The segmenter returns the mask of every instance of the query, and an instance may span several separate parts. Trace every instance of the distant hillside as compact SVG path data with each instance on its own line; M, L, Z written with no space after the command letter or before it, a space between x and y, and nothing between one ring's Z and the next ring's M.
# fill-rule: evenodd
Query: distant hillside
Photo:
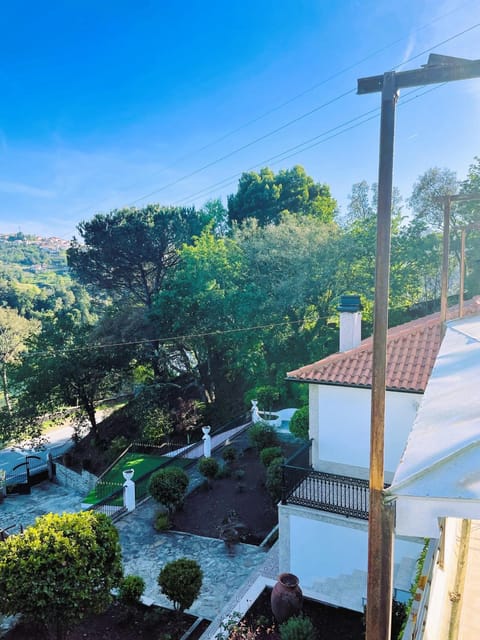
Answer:
M41 274L48 271L63 275L67 273L66 250L69 246L69 241L54 237L44 238L37 236L29 236L19 233L14 235L8 234L0 234L0 268L1 272L17 276L21 273L26 274ZM34 281L38 279L34 277L28 279Z

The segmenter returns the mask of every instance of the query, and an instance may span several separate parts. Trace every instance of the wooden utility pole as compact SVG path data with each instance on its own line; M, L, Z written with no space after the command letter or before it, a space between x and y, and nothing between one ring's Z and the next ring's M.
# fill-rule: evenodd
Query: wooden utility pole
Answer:
M480 60L472 61L431 54L428 61L422 68L403 72L388 72L382 75L358 79L358 94L378 92L382 93L377 218L377 251L376 260L373 353L370 455L370 488L366 640L389 640L391 623L393 566L394 505L385 503L383 492L384 486L384 441L386 374L386 350L388 319L388 303L390 256L395 107L399 88L447 82L480 76Z
M448 297L448 277L449 255L450 220L451 208L451 203L454 196L448 195L443 197L444 212L443 221L443 248L442 261L441 284L441 297L440 320L440 325L441 337L443 338L445 331L445 322L447 317Z

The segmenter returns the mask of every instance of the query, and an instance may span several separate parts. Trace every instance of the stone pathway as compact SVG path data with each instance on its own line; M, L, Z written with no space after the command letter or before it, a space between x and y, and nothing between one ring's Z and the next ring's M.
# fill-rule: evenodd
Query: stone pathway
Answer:
M124 561L125 573L140 575L146 582L145 596L148 601L171 608L171 604L160 591L157 582L158 573L167 562L183 557L196 560L203 570L203 584L200 595L189 610L192 614L212 620L228 602L254 570L265 561L267 553L262 549L253 545L239 544L234 547L233 553L229 553L225 544L221 540L176 532L157 532L153 526L154 514L158 507L151 499L116 523L120 536Z
M45 481L37 485L33 486L29 495L16 495L8 496L0 505L0 530L15 525L21 525L25 528L33 524L37 517L50 513L70 513L81 511L81 504L83 496L49 481ZM10 530L13 534L18 532L18 527Z

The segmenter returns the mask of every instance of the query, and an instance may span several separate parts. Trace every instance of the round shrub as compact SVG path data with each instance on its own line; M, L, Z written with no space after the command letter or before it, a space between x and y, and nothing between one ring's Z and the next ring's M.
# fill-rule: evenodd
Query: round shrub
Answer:
M248 437L251 444L258 452L268 447L277 446L279 441L274 427L264 422L258 422L250 427L248 430Z
M230 445L230 446L225 447L222 452L222 456L223 460L227 463L231 463L235 461L237 457L237 451L235 447Z
M202 458L198 464L198 469L202 475L209 479L209 480L213 480L218 473L219 465L215 458Z
M134 605L139 603L145 589L145 583L142 577L135 575L127 575L122 580L119 587L119 600L123 603L129 605Z
M219 469L219 463L215 458L211 457L204 458L200 459L199 464L199 470L202 475L210 481L214 479L218 473Z
M150 495L158 502L166 507L171 513L182 504L188 487L189 481L188 475L183 470L178 467L173 466L166 469L162 469L151 476L148 487Z
M105 610L112 601L111 591L119 586L122 576L121 549L117 530L108 517L92 510L77 513L59 515L51 513L36 519L35 524L25 529L23 535L12 535L0 544L0 612L3 616L20 614L27 620L33 620L46 628L41 637L66 637L68 631L76 625L87 615Z
M165 564L158 577L158 583L162 592L173 604L175 610L182 612L190 607L198 596L202 585L203 573L200 567L196 561L185 558L181 558Z
M293 415L290 421L289 429L292 434L297 437L308 441L309 435L309 409L308 405L306 405L297 410Z
M274 458L271 462L267 469L266 478L266 487L272 499L275 503L280 500L282 491L282 472L283 458Z
M261 461L265 467L268 467L272 461L276 458L282 458L282 451L280 447L268 447L263 449L262 449L260 453L260 457Z
M280 636L281 640L313 640L318 636L310 618L301 615L299 616L294 616L287 620L287 621L280 625Z

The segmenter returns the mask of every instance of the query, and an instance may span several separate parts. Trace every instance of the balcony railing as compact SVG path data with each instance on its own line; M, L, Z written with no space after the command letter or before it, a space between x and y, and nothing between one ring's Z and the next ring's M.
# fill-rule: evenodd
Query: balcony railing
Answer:
M311 442L309 442L287 461L283 467L282 486L282 504L294 504L365 520L368 520L369 512L369 480L318 471L309 466L309 451Z
M369 506L369 483L365 480L306 469L285 466L284 471L287 485L292 485L290 491L286 490L282 500L282 504L295 504L352 517L368 520ZM289 484L289 479L293 476L297 480Z

